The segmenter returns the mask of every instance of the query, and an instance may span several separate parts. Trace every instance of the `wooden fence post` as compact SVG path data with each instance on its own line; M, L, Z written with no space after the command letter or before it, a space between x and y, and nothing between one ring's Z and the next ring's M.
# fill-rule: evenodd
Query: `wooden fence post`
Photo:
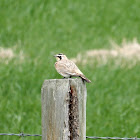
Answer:
M42 140L86 140L86 97L87 95L86 86L80 78L76 79L57 79L45 80L41 90L42 92Z

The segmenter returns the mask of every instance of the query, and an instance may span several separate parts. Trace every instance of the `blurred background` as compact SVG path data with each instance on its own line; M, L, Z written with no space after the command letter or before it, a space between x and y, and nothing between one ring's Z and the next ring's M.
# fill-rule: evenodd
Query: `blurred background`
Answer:
M0 0L0 133L18 133L22 132L32 134L41 134L41 87L45 79L53 79L62 78L56 71L54 67L55 59L53 55L58 53L62 53L66 54L68 58L74 61L85 75L93 82L87 85L87 135L94 136L140 137L140 71L140 0L112 0L108 1L104 0L76 0L66 1L47 0L49 1L41 0L30 1L26 0L19 1L17 0ZM14 140L19 138L15 136L0 136L0 140ZM40 140L42 137L25 137L24 140Z

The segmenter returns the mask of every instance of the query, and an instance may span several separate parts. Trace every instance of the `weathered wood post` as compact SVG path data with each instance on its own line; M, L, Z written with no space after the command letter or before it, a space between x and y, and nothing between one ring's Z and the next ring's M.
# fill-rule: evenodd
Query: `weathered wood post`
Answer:
M77 79L57 79L45 80L43 85L42 88L42 140L86 140L86 98L87 94L86 87L85 83L79 78Z

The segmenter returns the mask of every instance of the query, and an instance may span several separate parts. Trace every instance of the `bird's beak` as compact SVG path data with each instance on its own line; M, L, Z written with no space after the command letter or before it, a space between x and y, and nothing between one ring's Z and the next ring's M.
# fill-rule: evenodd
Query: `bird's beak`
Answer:
M54 55L54 57L57 57L57 55Z

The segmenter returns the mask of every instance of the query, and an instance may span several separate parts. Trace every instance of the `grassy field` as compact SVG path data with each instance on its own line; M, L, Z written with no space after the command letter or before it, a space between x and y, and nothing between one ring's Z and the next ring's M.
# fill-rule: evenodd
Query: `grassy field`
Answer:
M134 37L140 42L140 0L112 0L108 1L104 0L91 0L87 1L81 0L61 1L52 0L44 1L39 0L31 1L24 0L20 1L14 0L0 0L0 47L6 49L10 48L13 52L13 58L6 62L0 56L0 133L17 133L21 132L33 134L41 134L41 96L40 92L44 79L52 79L61 78L54 68L54 64L55 60L52 56L57 53L64 53L70 58L75 57L79 52L83 53L85 51L92 49L109 49L111 46L109 41L112 40L120 44L125 37L127 41L132 41ZM130 68L126 66L126 67L117 66L112 62L105 65L94 65L88 64L84 65L78 64L78 66L81 70L92 82L91 84L87 84L88 97L87 102L87 135L94 136L107 136L130 137L140 136L140 108L140 63ZM0 140L14 140L20 138L13 136L0 136ZM27 137L23 140L40 140L40 137Z

